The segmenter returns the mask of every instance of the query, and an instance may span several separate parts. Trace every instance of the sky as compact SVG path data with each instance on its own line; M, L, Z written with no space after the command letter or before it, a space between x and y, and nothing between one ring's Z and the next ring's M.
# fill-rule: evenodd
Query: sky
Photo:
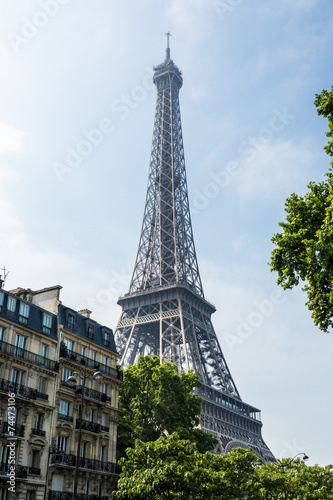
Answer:
M187 176L197 257L206 298L218 308L212 319L229 367L243 401L261 409L264 439L276 457L292 457L304 451L310 457L308 464L333 464L332 416L333 412L333 333L324 334L314 326L301 288L283 293L268 265L273 247L271 238L285 217L284 204L290 193L305 194L309 182L322 180L330 165L325 151L327 120L316 115L315 94L332 87L333 3L329 0L148 0L120 2L112 0L0 0L0 267L9 271L4 287L8 290L18 287L36 289L61 284L61 301L73 309L90 308L94 319L115 329L121 311L116 299L128 291L140 236L146 190L156 94L152 79L152 68L165 60L166 32L170 31L171 57L183 73L184 83L180 96Z

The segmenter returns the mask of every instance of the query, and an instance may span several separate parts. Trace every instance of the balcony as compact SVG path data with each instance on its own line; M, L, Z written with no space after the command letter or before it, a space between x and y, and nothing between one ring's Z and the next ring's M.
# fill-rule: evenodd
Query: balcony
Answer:
M68 415L59 413L58 415L58 419L61 420L69 422L73 422L73 416Z
M101 432L101 425L95 422L93 422L86 420L81 420L81 429L87 431L95 433L97 433L97 434ZM80 427L80 419L77 419L76 422L76 429L79 429Z
M111 402L111 397L107 396L106 394L99 391L97 391L93 389L85 387L84 390L84 396L85 398L94 400L102 403ZM77 395L82 395L82 386L76 386L62 379L61 383L62 387L68 387L66 388L75 389Z
M24 385L18 384L4 379L0 379L0 391L8 393L9 392L15 393L15 395L21 397L32 400L36 400L37 398L37 393L36 389L31 388Z
M7 422L3 422L2 429L2 434L4 435L8 435L18 437L24 437L24 434L25 426L17 424L11 425Z
M82 420L81 429L84 430L95 433L108 432L109 432L109 427L93 422L86 420ZM80 419L76 419L76 429L80 429Z
M40 392L33 388L4 379L0 379L0 391L8 393L9 392L15 393L16 396L31 400L35 400L39 398L46 400L48 400L48 395Z
M33 428L32 431L32 435L43 437L47 436L46 435L46 431L44 430L39 429L35 428Z
M58 372L59 368L59 363L56 362L48 358L39 355L3 341L0 341L0 351L4 354L8 355L17 359L21 359L30 363L34 365L42 367L55 372Z
M107 375L117 379L122 380L122 373L117 369L108 366L85 356L83 356L69 349L65 345L61 345L60 352L60 356L86 366L88 368L98 370Z
M42 473L41 472L40 468L24 466L20 465L15 465L15 477L19 479L26 479L28 475L39 475ZM0 476L8 476L8 475L11 471L10 467L14 467L11 465L4 463L0 463Z
M72 492L50 491L49 492L49 500L72 500L73 498L73 494ZM110 498L105 496L89 495L77 493L77 499L80 500L110 500Z
M97 471L103 473L118 475L120 470L119 466L112 462L104 462L99 460L80 457L79 462L79 468L92 471ZM68 454L60 452L52 452L50 458L51 456L51 464L68 467L75 467L76 463L76 456L72 454Z

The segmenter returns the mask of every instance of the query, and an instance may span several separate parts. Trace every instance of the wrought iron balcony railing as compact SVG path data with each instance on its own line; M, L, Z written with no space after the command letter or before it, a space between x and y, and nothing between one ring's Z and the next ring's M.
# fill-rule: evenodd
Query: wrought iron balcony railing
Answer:
M84 397L90 399L104 403L109 402L111 402L111 398L104 393L101 392L87 387L85 387L84 390ZM82 386L77 386L67 382L66 380L62 380L61 383L62 386L72 389L75 389L76 393L77 394L81 395L82 393Z
M38 355L34 353L3 341L0 341L0 352L16 358L24 360L30 363L47 369L58 373L59 367L59 363L52 360L43 356Z
M68 415L59 413L58 415L58 419L61 420L69 422L73 422L73 416Z
M117 369L116 369L87 357L79 354L69 349L65 346L61 346L60 351L60 356L71 360L86 366L89 368L98 370L107 375L122 380L122 373Z
M46 435L46 431L44 430L39 429L35 428L33 428L32 431L32 435L36 435L38 436L45 437Z
M2 434L7 435L9 435L17 437L24 437L24 434L25 426L17 424L12 425L5 421L2 426Z
M81 429L95 433L100 433L101 431L101 425L97 423L82 419L81 422ZM76 429L79 429L80 427L80 419L77 419L76 422Z
M37 398L37 393L36 389L31 388L24 385L15 383L8 380L2 379L0 379L0 391L7 392L11 392L15 393L16 396L20 396L29 399L36 400Z
M73 494L72 492L50 491L49 492L49 500L72 500L73 498ZM105 496L89 495L77 493L77 499L80 500L110 500L109 497Z
M15 465L15 477L21 479L26 479L28 475L39 475L42 473L41 472L40 468L24 466L20 465ZM0 476L7 476L10 472L12 470L9 468L14 466L12 464L10 465L6 463L0 463Z
M80 457L79 462L79 468L82 469L101 472L104 473L118 475L120 470L119 466L112 462L106 462L90 458ZM73 454L68 454L60 452L54 452L50 454L51 460L51 464L59 465L62 466L75 467L76 463L76 456Z

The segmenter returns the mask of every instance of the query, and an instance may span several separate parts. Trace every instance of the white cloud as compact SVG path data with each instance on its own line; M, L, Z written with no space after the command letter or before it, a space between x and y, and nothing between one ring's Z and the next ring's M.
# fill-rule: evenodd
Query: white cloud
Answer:
M27 132L19 130L12 126L4 123L0 121L0 153L17 152L21 151L23 148L23 139L27 134Z

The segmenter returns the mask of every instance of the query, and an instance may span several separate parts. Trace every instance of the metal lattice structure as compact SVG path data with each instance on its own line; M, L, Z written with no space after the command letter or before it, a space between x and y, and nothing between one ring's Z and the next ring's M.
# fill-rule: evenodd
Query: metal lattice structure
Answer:
M154 69L154 82L157 88L157 98L147 192L142 228L135 266L128 293L117 301L123 310L115 332L116 345L121 357L121 364L125 367L136 362L140 354L156 354L162 360L167 360L177 364L180 371L196 370L204 384L199 392L203 400L201 423L202 428L219 436L220 444L218 451L225 452L237 446L246 447L251 446L264 461L275 461L273 456L261 437L260 411L242 401L224 357L211 321L211 314L215 312L215 307L205 299L198 267L190 215L179 102L179 91L183 83L181 71L170 59L169 38L165 61Z

